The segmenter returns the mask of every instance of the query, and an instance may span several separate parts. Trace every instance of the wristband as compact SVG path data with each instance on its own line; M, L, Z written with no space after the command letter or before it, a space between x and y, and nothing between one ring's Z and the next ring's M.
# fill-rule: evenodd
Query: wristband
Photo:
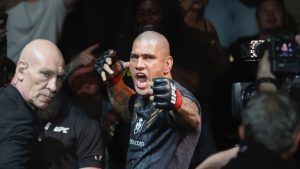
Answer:
M105 86L108 87L113 87L114 86L121 80L122 76L120 73L119 75L118 75L115 77L111 79L104 82Z
M182 96L179 90L176 90L176 98L175 109L178 110L182 105Z

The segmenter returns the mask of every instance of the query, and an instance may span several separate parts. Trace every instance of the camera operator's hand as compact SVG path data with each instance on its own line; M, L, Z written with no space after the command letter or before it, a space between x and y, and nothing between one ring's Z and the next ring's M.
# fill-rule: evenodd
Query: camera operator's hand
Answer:
M113 86L121 79L122 73L125 68L129 66L129 63L127 62L120 61L116 56L116 51L109 49L100 55L98 59L96 61L95 67L96 71L100 74L103 81L106 86L109 87Z
M174 81L172 79L164 78L157 78L153 79L153 84L152 86L153 94L150 98L151 101L152 99L154 103L156 107L156 108L160 108L166 110L177 110L181 107L182 103L182 97L180 91L176 89Z
M81 66L87 66L91 64L95 61L95 58L93 54L92 54L95 49L99 47L99 44L94 44L96 45L93 45L87 48L81 52L76 56L70 64L71 68L74 70L80 67Z
M269 58L269 51L265 50L267 51L264 51L263 57L261 59L258 65L257 78L258 79L264 77L274 78L274 79L276 78L274 74L271 71L271 64Z

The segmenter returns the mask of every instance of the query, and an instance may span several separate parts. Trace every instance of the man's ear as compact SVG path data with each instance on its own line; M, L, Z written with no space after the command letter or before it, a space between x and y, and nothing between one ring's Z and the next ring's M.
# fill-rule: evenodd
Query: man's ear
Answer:
M27 63L23 61L19 61L17 66L16 73L18 74L18 78L19 80L23 80L24 78L24 74L27 68L28 68L28 64Z
M240 140L244 140L245 136L244 127L243 125L240 125L238 129L238 133L239 133Z
M171 70L173 65L173 58L171 56L167 56L169 57L166 57L165 62L164 74L166 74L170 73Z

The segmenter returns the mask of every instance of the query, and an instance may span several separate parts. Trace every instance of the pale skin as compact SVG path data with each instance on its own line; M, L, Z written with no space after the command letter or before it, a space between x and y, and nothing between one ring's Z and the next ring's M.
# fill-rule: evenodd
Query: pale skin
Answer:
M230 160L236 157L239 150L239 147L234 147L232 148L227 150L221 151L217 153L210 156L205 160L198 166L197 165L196 169L220 169L226 165Z
M147 31L140 35L136 38L133 44L130 58L130 62L123 63L124 68L129 67L131 72L135 88L135 91L130 88L121 80L115 85L113 87L109 87L108 90L110 100L113 106L118 112L122 112L122 117L126 119L130 119L130 114L128 111L128 102L130 97L136 92L141 95L147 97L151 100L153 99L153 92L151 88L153 78L163 77L172 79L171 71L173 63L173 59L170 55L169 44L165 37L155 32L151 31ZM175 114L177 121L187 128L195 129L199 126L201 122L199 113L200 111L195 103L190 100L190 99L183 97L183 101L182 105ZM111 65L111 60L107 58L107 63L104 67L104 70L109 74L113 74L113 72L108 65ZM102 72L101 75L104 82L107 78L105 72ZM141 77L141 76L146 77L146 79Z
M26 45L22 52L19 60L16 67L16 72L13 78L11 83L20 93L27 103L35 107L43 109L47 107L53 99L62 85L62 81L65 74L64 69L64 61L61 53L55 44L47 40L39 39L33 41Z

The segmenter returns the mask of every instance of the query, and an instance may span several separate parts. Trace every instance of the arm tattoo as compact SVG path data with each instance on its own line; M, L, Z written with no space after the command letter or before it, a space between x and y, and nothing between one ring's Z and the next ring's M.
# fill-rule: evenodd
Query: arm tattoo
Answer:
M128 121L132 120L131 119L131 114L129 111L128 106L130 97L134 94L133 93L131 89L127 87L124 87L120 90L114 90L114 88L108 88L108 93L109 99L114 109L116 110L123 120Z
M183 103L181 107L175 115L178 122L184 126L186 128L197 128L200 124L201 121L200 120L201 111L193 101L185 97L183 97Z

